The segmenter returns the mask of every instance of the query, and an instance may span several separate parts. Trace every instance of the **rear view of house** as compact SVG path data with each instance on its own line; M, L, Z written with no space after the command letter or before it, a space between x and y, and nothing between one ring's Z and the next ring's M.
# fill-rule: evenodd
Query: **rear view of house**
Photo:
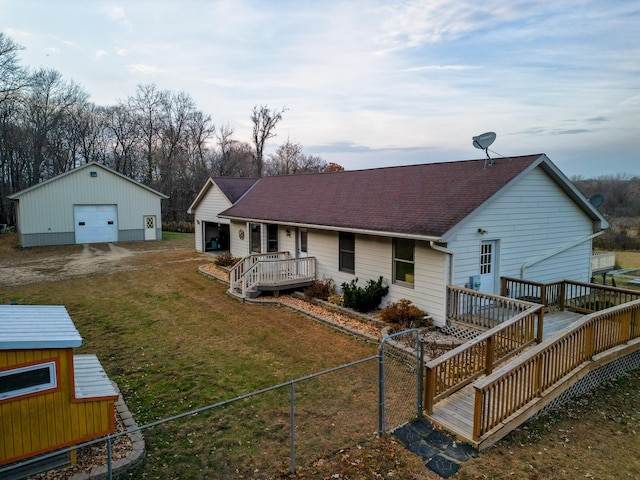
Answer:
M500 293L500 277L513 277L544 282L566 279L588 282L591 277L592 239L609 226L604 218L544 154L509 158L450 162L316 174L261 178L232 206L217 216L230 222L230 249L233 256L254 258L245 265L252 270L251 286L259 290L261 283L254 260L273 262L276 257L264 255L280 252L279 262L293 273L299 273L301 267L314 273L317 278L332 278L337 286L357 278L362 282L382 276L390 288L386 301L408 299L430 314L438 326L446 323L446 285L464 286L494 294ZM274 290L273 280L264 281L264 289ZM249 282L238 279L245 291Z
M161 200L169 197L98 163L89 163L9 196L16 203L17 227L22 247L46 245L95 243L106 242L162 240Z

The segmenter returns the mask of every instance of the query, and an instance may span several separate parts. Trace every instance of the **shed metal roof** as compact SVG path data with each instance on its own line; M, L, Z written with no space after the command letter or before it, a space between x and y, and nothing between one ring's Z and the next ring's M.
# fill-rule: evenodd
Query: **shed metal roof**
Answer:
M80 355L74 355L74 376L75 394L76 398L80 399L102 397L117 397L118 394L108 377L96 355L90 354L84 354Z
M73 348L81 346L82 338L64 306L4 305L0 305L0 350L52 348Z

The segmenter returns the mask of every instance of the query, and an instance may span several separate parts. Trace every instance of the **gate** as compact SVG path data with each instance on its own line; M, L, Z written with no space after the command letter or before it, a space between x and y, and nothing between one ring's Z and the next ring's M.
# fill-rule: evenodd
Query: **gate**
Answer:
M413 420L422 417L422 398L424 354L424 344L417 329L410 329L384 337L380 345L378 360L379 373L378 378L379 383L378 434L384 435Z

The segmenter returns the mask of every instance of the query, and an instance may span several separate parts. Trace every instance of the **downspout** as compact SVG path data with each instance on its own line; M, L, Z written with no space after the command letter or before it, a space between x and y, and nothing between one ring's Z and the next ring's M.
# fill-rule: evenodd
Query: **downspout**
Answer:
M447 254L449 257L449 277L448 284L451 285L453 284L453 278L454 256L454 252L446 248L436 244L434 241L430 241L430 247L434 250Z
M541 262L556 255L585 242L597 237L605 232L601 230L601 231L594 233L570 243L542 256L535 259L529 262L524 263L521 267L520 279L525 280L525 275L526 269L531 266Z

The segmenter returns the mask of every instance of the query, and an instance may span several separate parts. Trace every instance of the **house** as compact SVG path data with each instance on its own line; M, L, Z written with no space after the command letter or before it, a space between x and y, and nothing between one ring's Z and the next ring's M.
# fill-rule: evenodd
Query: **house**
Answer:
M64 306L0 305L0 466L112 433L115 429L114 403L118 396L96 356L90 354L74 355L73 350L82 344L82 339Z
M91 162L9 196L16 203L17 227L22 247L49 245L128 241L161 240L162 236L161 200L168 197L105 166Z
M257 182L258 178L240 177L213 177L208 179L187 212L194 215L195 229L195 247L197 251L202 252L217 250L229 250L229 229L230 221L225 218L220 218L218 214L232 206Z
M356 278L362 283L382 276L391 289L384 301L408 299L431 315L436 325L446 325L446 285L466 286L486 293L499 294L501 275L548 283L564 279L588 282L591 276L592 239L608 227L608 223L545 154L537 154L512 158L461 161L315 174L260 178L235 204L217 216L230 222L230 251L233 256L260 259L259 254L270 254L272 269L274 252L283 252L282 262L313 260L312 271L315 278L332 278L337 286ZM260 274L250 281L232 281L232 289L241 283L245 291L249 286L260 289ZM241 271L257 271L253 262L245 263ZM267 288L274 289L272 272Z

